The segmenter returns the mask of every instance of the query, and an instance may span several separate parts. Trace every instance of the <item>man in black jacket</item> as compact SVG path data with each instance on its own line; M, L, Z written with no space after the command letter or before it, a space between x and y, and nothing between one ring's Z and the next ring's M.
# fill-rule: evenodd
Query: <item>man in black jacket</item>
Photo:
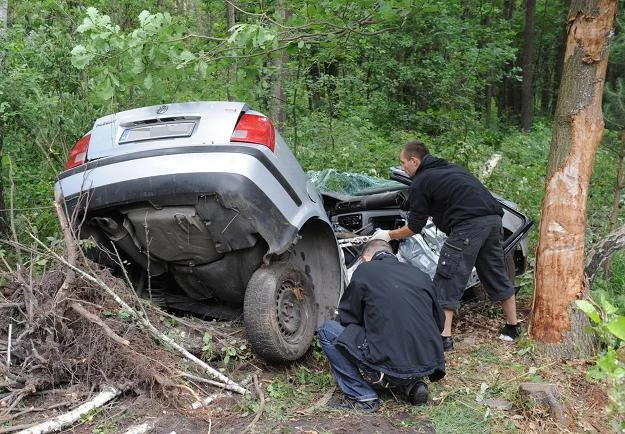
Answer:
M402 168L412 179L409 200L410 207L407 226L388 231L377 231L372 238L385 240L402 239L421 232L429 216L432 216L434 224L448 236L441 251L434 281L439 303L445 311L445 325L442 335L445 351L453 349L451 330L454 311L459 307L459 302L474 266L490 300L502 302L506 324L501 331L500 339L512 341L520 335L520 327L517 322L515 295L515 290L507 274L504 257L502 238L502 222L503 208L479 180L463 168L431 155L423 143L415 141L404 145L400 157Z
M401 387L409 401L415 404L424 404L428 398L427 384L422 379L427 376L432 381L437 381L445 375L444 355L440 335L444 322L444 314L437 302L429 276L409 264L399 262L388 243L381 240L372 240L364 248L362 254L363 263L358 266L340 300L338 312L338 321L331 320L323 324L318 332L319 341L328 358L337 383L345 397L330 402L330 406L372 412L379 408L378 396L373 386L392 387Z

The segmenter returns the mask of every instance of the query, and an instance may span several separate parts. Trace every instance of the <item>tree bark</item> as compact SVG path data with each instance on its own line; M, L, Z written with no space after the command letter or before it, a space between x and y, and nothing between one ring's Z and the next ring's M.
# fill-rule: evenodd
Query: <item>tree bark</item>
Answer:
M286 70L285 66L289 60L289 55L286 49L275 53L272 60L273 67L272 92L271 112L270 116L275 125L280 126L286 121L286 92L284 87ZM277 0L276 5L276 12L281 15L285 22L289 17L289 12L284 0Z
M508 119L513 109L513 89L515 80L505 76L498 87L497 106L497 111L499 116L504 116ZM505 20L512 22L515 14L516 6L516 0L504 0L502 12L502 15Z
M623 226L616 231L609 234L594 245L588 252L585 264L585 271L589 284L592 284L597 274L598 270L604 262L605 260L609 259L612 254L625 248L625 226Z
M568 20L568 35L564 58L564 65L557 106L547 170L545 193L541 211L540 234L536 260L535 289L529 336L544 344L547 352L557 357L566 358L592 354L595 349L594 342L583 329L587 317L573 307L574 300L586 296L588 289L584 276L584 243L588 187L598 147L604 131L602 108L602 97L609 50L607 37L612 33L617 4L617 0L574 0L571 4Z
M523 36L524 41L522 59L522 74L523 80L521 90L521 130L526 132L530 130L532 124L533 114L533 81L534 61L533 57L534 49L534 29L536 6L536 0L526 0L525 9L525 22Z
M0 0L0 36L2 36L5 32L7 27L8 19L8 0Z

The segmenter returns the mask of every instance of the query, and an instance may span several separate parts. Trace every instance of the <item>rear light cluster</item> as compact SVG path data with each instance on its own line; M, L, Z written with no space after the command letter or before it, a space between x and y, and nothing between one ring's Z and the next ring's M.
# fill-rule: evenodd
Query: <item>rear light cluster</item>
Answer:
M273 125L269 119L263 115L251 114L243 114L237 123L231 137L231 142L241 142L259 144L267 147L273 152L275 148L275 130ZM85 163L86 159L91 135L89 134L80 139L71 151L68 161L65 165L64 170L68 170L81 165Z
M240 118L232 134L231 141L234 142L242 142L259 144L268 147L273 153L275 146L275 130L270 120L265 116L253 114L243 114Z
M68 170L75 167L79 166L85 163L90 140L90 133L80 139L76 144L72 150L69 157L68 161L65 165L64 170Z

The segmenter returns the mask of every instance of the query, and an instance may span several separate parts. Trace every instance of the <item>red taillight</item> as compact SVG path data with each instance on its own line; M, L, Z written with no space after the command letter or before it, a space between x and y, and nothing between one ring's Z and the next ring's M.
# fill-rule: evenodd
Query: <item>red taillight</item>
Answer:
M275 146L275 130L270 120L266 116L251 114L243 114L239 120L232 134L231 141L234 142L244 142L260 144L268 147L273 153Z
M64 168L66 170L79 166L85 163L90 140L90 133L80 139L76 144L72 150L70 154L69 158Z

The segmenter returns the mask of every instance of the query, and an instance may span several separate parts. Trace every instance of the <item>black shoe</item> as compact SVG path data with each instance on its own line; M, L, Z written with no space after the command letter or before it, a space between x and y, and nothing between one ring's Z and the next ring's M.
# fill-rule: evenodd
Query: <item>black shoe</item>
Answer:
M511 342L518 338L521 334L522 330L520 324L513 325L507 324L500 331L499 339Z
M422 405L427 403L429 395L427 383L419 380L414 382L407 386L405 392L406 398L411 404L416 405Z
M447 351L453 350L454 346L454 341L452 337L450 336L441 336L442 338L444 352L449 352Z
M360 411L366 413L373 413L378 411L380 407L380 403L379 399L370 400L366 401L358 401L353 399L346 396L340 397L335 397L330 400L327 404L328 407L338 409L342 409L355 410Z

